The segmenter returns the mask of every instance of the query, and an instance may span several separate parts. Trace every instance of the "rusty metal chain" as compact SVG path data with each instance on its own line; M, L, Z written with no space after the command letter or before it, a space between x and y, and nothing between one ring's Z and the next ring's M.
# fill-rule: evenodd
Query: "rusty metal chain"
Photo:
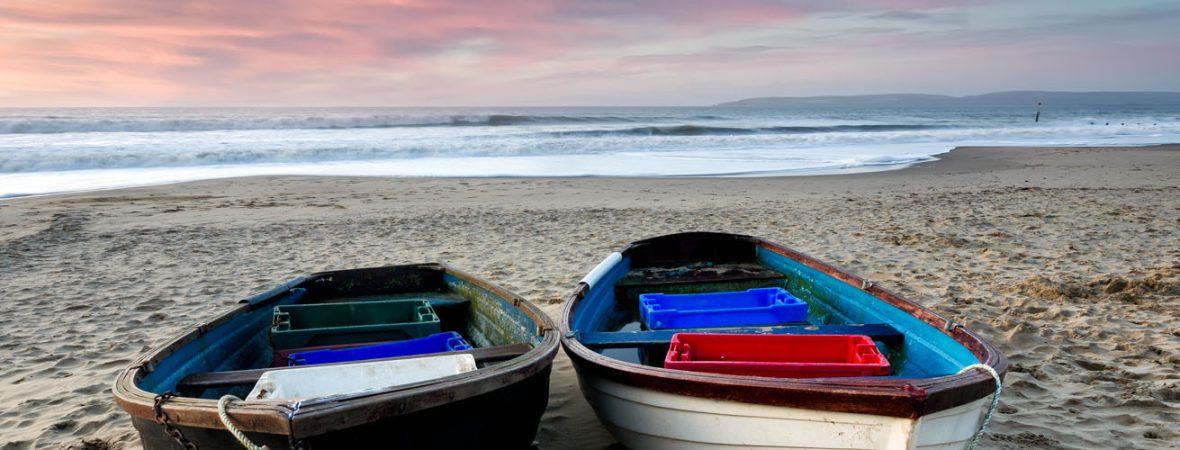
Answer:
M179 429L172 425L171 421L167 414L163 411L162 407L165 402L171 398L177 395L171 391L167 391L162 394L156 396L153 408L155 415L155 421L164 427L165 432L174 439L186 450L198 450L197 446L186 438L183 435Z

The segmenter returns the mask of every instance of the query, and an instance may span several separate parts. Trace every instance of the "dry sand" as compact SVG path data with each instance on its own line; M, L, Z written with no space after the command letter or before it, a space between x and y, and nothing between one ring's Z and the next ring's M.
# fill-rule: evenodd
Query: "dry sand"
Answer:
M1180 145L1144 148L976 148L955 150L938 161L898 171L842 176L735 179L411 179L278 177L238 179L2 201L0 214L0 449L49 448L139 448L129 420L113 403L108 390L116 373L138 354L244 298L306 271L441 260L493 280L540 304L556 318L563 295L604 256L628 241L680 231L711 230L763 236L870 278L979 331L1010 355L1012 365L999 411L983 444L989 448L1167 448L1180 440ZM556 363L550 403L537 438L542 449L603 448L613 444L581 396L568 360L562 354Z

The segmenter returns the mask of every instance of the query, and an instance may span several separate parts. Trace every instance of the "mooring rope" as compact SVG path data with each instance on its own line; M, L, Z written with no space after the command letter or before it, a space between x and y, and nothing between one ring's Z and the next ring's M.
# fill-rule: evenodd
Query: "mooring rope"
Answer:
M232 435L245 447L250 450L270 450L265 446L259 446L250 441L237 427L233 425L227 413L227 406L230 401L243 401L239 398L232 395L223 395L218 402L218 415L221 422Z
M967 449L972 450L976 447L991 419L997 407L1002 389L1002 381L998 373L991 366L981 363L977 363L966 366L957 373L961 374L973 369L982 369L991 375L994 380L996 385L991 404L982 422L974 435L972 440Z

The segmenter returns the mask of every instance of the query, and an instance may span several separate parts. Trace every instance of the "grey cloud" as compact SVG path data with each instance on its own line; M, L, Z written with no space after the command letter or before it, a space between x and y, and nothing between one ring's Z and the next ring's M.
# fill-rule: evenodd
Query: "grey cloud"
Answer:
M924 13L913 11L891 10L870 17L876 19L898 20L911 21L917 21L928 20L932 18L931 14Z

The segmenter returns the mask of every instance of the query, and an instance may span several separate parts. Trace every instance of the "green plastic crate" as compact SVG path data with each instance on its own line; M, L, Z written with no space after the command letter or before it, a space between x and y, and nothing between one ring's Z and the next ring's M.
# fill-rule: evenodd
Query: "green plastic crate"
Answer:
M275 350L327 345L334 345L384 341L396 341L424 337L441 331L440 322L433 309L426 300L397 300L276 306L269 338Z

